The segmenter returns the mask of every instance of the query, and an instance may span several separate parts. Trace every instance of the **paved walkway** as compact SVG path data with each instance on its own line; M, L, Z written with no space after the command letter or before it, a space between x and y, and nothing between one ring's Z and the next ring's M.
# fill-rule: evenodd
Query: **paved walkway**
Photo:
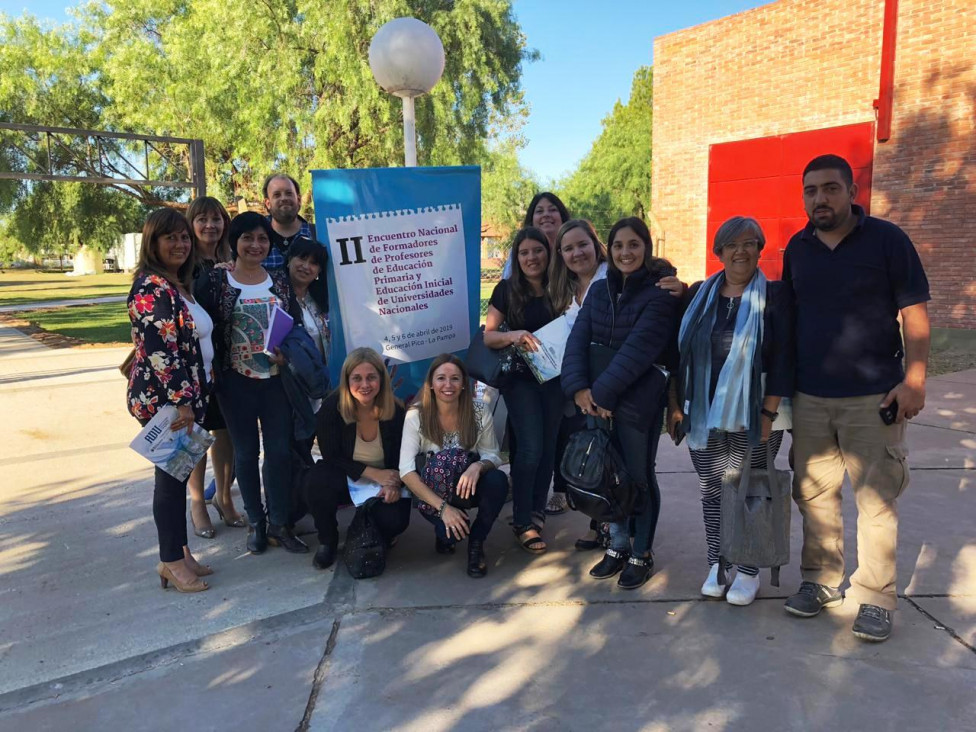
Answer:
M931 380L926 409L909 431L914 479L901 503L902 527L898 560L901 603L892 640L879 646L861 644L850 634L855 602L806 622L787 617L780 606L799 581L796 558L777 589L764 580L760 599L748 609L702 599L697 592L704 575L704 543L695 478L686 451L662 441L659 468L664 503L656 545L657 571L646 587L629 593L585 574L598 557L571 548L587 523L575 513L553 518L547 530L553 550L539 558L521 552L501 522L488 541L490 575L479 582L465 577L463 553L445 558L433 553L430 526L416 519L391 555L386 575L375 580L353 581L343 568L316 573L307 557L272 549L260 558L244 554L244 530L220 527L213 542L191 537L195 553L216 568L210 592L193 596L161 591L154 573L156 542L151 515L151 471L127 446L137 426L124 412L124 382L115 368L127 349L48 349L0 328L0 469L0 730L194 729L331 730L698 730L843 728L969 730L976 715L976 424L976 370ZM847 501L847 540L852 563L855 541L852 501ZM794 511L794 557L799 553L800 523Z
M118 295L116 296L105 296L89 298L49 301L26 303L10 305L0 305L0 314L7 313L11 313L42 309L51 309L65 307L106 303L126 302L127 295Z

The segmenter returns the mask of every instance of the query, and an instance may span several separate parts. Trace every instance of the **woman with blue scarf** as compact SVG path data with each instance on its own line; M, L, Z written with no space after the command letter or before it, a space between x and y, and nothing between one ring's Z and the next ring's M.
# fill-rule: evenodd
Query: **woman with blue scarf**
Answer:
M669 393L668 431L676 442L685 434L700 484L710 572L700 592L705 596L721 599L724 595L731 605L749 605L758 593L760 582L757 567L740 566L730 588L718 582L722 480L726 469L739 467L750 447L752 468L766 469L768 453L775 457L783 438L782 421L776 424L782 398L790 397L794 389L794 370L792 301L784 283L768 281L757 265L766 239L757 220L746 217L733 217L721 225L714 237L713 251L723 263L723 270L688 289L689 303L679 330L680 368Z

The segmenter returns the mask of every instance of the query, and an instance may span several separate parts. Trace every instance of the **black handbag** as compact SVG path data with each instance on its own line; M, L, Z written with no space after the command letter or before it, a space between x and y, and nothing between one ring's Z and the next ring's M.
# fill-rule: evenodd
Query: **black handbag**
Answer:
M583 513L598 522L617 522L628 518L637 508L640 498L639 490L626 469L622 458L612 443L608 421L588 416L586 428L573 433L570 437L560 465L560 471L567 485L567 500L572 508Z
M343 560L351 576L357 579L370 578L381 575L385 569L386 552L387 546L372 514L373 507L382 500L374 497L369 499L357 509L346 535Z
M517 362L520 358L514 348L493 349L484 344L484 333L485 327L481 326L477 332L472 336L465 359L465 366L470 376L476 380L496 388L501 388L505 386L516 369ZM503 332L508 329L504 325L499 330Z

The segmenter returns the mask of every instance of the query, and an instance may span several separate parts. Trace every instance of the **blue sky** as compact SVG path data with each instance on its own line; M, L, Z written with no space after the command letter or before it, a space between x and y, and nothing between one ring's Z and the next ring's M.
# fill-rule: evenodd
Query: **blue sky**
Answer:
M765 4L764 0L619 0L610 3L593 0L514 0L514 10L531 47L541 52L542 59L523 68L523 87L532 111L523 132L528 143L520 155L522 162L544 181L554 180L575 167L599 133L601 120L610 112L617 99L627 100L633 75L639 66L652 63L653 38L667 33ZM0 11L17 17L29 4L32 14L57 21L66 21L65 8L74 5L60 0L0 0Z

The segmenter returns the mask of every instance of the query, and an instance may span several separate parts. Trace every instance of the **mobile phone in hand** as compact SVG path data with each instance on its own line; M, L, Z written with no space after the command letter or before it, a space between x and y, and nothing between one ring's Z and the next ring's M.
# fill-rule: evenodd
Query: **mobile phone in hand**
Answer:
M885 425L890 425L894 424L897 418L899 406L896 398L886 407L880 409L879 413L882 420Z
M679 446L685 437L686 433L684 427L684 420L682 420L677 422L674 426L674 434L673 439L675 446Z

